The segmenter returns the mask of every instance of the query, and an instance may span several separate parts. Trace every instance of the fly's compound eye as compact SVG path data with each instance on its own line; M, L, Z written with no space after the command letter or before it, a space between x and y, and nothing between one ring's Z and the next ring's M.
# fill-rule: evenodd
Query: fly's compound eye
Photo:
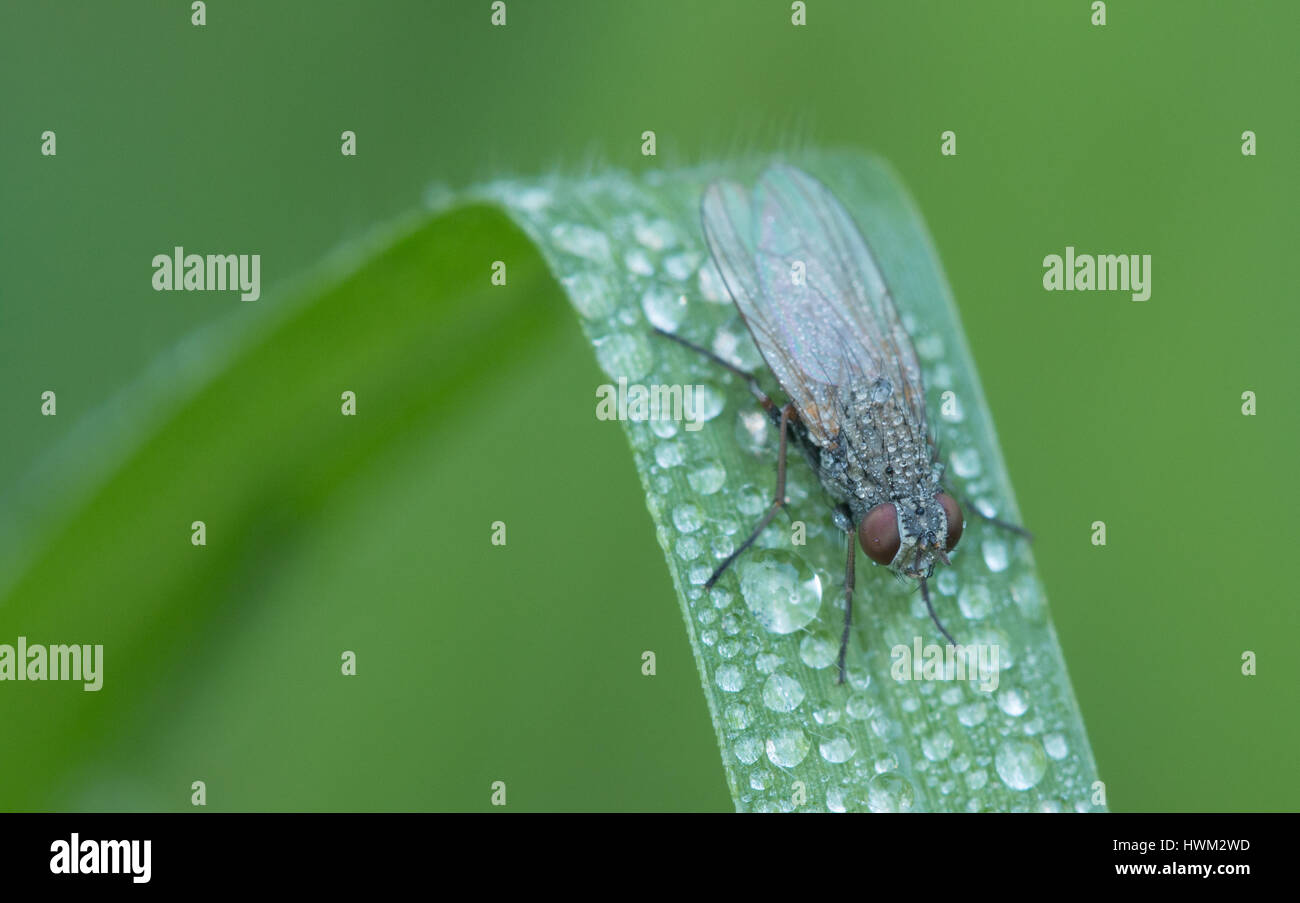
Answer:
M960 507L954 498L945 493L937 493L936 499L942 507L945 513L947 525L947 535L946 550L952 550L960 540L963 530L964 518Z
M889 565L898 553L901 541L898 529L896 509L892 503L883 503L873 508L861 521L858 528L859 540L865 554L874 561L883 565Z

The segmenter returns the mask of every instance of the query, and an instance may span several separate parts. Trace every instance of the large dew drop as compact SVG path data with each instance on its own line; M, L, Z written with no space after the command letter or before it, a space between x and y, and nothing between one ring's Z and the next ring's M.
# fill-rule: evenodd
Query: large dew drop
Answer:
M1008 787L1014 790L1028 790L1037 785L1046 771L1047 760L1042 748L1036 740L1025 740L1014 739L1006 741L998 748L995 759L995 767L999 776Z
M822 586L819 578L802 558L786 550L761 550L752 554L739 565L741 592L748 607L762 626L768 631L779 634L789 634L801 629L817 617L822 597Z
M842 735L837 735L820 743L819 750L823 760L836 765L847 761L855 755L855 748L849 737Z
M805 696L805 692L799 681L792 677L778 672L770 675L763 686L762 695L763 701L767 708L779 712L792 712L801 704Z
M915 791L907 779L894 772L887 772L875 775L871 780L868 788L867 807L874 812L906 812L911 810L914 803Z
M718 687L726 692L738 692L744 688L745 680L743 672L736 665L722 665L715 673L715 681Z
M687 302L685 296L661 286L656 286L647 290L642 297L642 309L651 324L666 331L673 332L677 330L684 318L687 311Z
M766 745L767 756L773 764L787 768L796 766L802 762L809 750L810 744L805 734L798 727L779 732L767 740Z

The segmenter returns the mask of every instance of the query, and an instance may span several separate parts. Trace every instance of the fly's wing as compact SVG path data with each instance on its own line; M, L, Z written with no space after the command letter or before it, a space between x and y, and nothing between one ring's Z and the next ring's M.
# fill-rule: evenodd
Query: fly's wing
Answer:
M919 434L928 437L925 402L919 365L877 263L846 210L821 183L799 170L785 165L768 168L751 196L738 184L718 181L706 190L702 206L704 232L713 257L768 366L796 406L812 438L822 446L839 433L837 397L840 386L869 385L883 377L900 393Z

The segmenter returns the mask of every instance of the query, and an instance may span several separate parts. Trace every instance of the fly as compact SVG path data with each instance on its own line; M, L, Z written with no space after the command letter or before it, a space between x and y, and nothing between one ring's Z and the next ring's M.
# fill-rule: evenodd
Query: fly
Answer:
M779 431L776 491L771 505L747 539L721 563L704 585L710 589L784 507L787 447L792 443L803 453L836 505L832 520L847 536L844 626L838 655L839 683L844 683L855 579L855 544L873 561L917 582L931 618L948 642L957 645L934 611L927 585L938 563L951 564L948 555L961 538L965 520L960 504L942 485L943 468L928 425L924 388L915 350L898 314L882 272L851 216L823 184L795 167L778 164L764 171L752 193L732 181L715 181L705 191L700 209L706 242L728 290L762 356L789 401L780 407L762 390L754 376L670 332L655 330L742 376ZM1028 536L1022 528L988 517L991 522Z

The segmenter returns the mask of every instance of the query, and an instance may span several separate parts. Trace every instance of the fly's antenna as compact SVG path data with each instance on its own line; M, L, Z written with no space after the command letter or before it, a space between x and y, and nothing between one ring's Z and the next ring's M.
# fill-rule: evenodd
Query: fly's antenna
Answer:
M956 641L939 620L932 605L930 597L926 578L922 577L919 580L922 595L932 620L951 645L955 646L958 645Z

